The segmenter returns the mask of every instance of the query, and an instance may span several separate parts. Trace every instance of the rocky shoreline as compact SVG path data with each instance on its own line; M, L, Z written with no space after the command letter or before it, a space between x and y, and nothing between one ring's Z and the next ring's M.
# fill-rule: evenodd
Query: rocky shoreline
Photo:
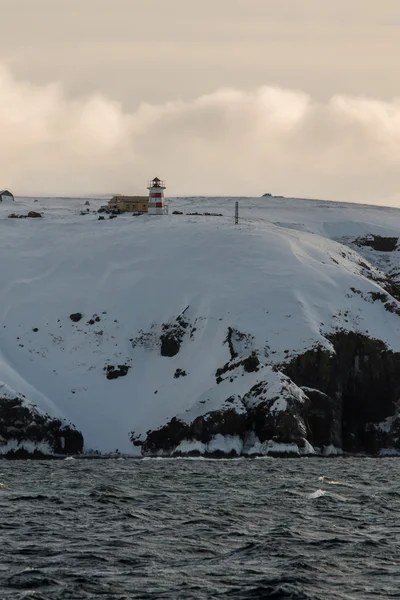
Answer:
M161 427L147 432L145 438L131 434L132 445L141 455L133 458L173 458L190 457L221 458L286 457L362 455L373 456L400 452L400 353L391 352L383 342L358 333L340 331L326 336L331 348L316 347L276 367L263 363L263 357L254 350L244 357L239 356L237 345L246 335L229 328L226 342L230 347L231 360L216 370L216 388L223 390L224 383L246 375L254 379L244 395L233 394L220 403L219 410L208 410L207 400L202 400L196 409L198 413L191 419L185 415L174 416ZM3 385L0 395L0 458L19 459L38 459L75 457L92 458L84 453L84 440L82 434L71 424L44 414L22 396ZM169 345L174 341L169 328Z

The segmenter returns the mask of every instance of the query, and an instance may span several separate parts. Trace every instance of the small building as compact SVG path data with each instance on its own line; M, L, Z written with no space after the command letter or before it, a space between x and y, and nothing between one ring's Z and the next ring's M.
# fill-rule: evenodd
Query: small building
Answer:
M117 195L112 198L108 203L108 208L112 210L118 210L119 212L148 213L149 197L147 196L133 196Z
M0 193L0 202L7 201L14 201L14 197L12 193L10 191L6 190L1 190Z

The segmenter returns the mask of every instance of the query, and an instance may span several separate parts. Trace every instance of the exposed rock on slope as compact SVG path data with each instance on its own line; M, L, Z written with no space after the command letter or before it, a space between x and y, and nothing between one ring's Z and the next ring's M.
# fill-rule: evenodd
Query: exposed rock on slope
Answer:
M83 449L83 436L72 425L44 414L35 407L26 401L26 399L3 384L0 384L0 456L10 458L25 458L30 457L39 458L51 455L59 455L80 454Z
M361 246L369 247L376 251L383 252L391 252L396 251L399 239L398 237L386 237L375 235L370 235L362 238L357 238L354 243L358 246L363 247Z
M382 450L400 450L400 354L389 351L383 342L352 332L338 332L328 337L332 350L318 347L297 356L281 367L285 373L257 363L260 381L242 396L229 397L217 410L207 410L210 400L194 408L198 414L191 421L186 414L178 415L161 428L149 432L141 447L143 455L178 455L183 454L216 456L221 455L288 454L293 455L319 453L361 452L374 454ZM224 372L230 373L231 380L245 373L244 360L225 366ZM217 384L223 380L217 378Z
M261 381L252 386L247 393L242 396L234 395L220 402L210 398L200 401L190 410L173 418L167 424L156 430L150 431L142 445L142 455L151 455L174 456L183 454L215 456L230 455L228 456L263 454L305 454L314 452L307 440L308 433L305 418L309 401L305 393L286 376L270 367L260 366ZM245 365L237 362L231 372L232 379L245 374ZM211 389L208 396L213 396L215 391ZM253 373L250 378L257 379L257 375ZM135 434L131 437L138 444Z
M240 398L232 397L226 400L220 410L214 410L198 416L190 423L185 422L183 418L175 417L168 423L159 429L149 433L142 447L143 455L171 455L178 456L183 454L190 455L207 454L215 457L220 456L232 456L240 454L243 447L243 442L248 426L248 415ZM219 438L223 443L222 448L218 443Z
M309 417L309 425L314 437L321 438L321 433L324 429L327 440L337 444L342 440L343 451L373 453L383 448L393 448L400 449L397 430L393 424L396 420L400 395L400 354L389 351L384 342L353 332L339 332L329 337L333 347L332 353L320 348L309 351L297 357L285 367L285 371L297 385L312 388L318 392L305 390L311 400L311 411ZM387 419L392 419L390 428Z

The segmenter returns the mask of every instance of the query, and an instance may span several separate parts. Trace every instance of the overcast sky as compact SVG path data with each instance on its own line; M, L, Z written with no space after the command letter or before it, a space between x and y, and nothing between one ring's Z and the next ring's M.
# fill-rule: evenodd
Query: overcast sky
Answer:
M157 0L0 0L3 27L0 39L0 185L21 194L142 193L146 180L155 175L166 179L169 195L197 194L258 195L264 193L361 201L400 205L400 0L221 0Z

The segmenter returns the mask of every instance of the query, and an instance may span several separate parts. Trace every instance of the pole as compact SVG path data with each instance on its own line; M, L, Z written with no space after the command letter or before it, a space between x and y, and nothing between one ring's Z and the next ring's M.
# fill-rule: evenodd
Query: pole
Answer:
M239 218L239 203L237 200L235 203L235 224L238 224Z

